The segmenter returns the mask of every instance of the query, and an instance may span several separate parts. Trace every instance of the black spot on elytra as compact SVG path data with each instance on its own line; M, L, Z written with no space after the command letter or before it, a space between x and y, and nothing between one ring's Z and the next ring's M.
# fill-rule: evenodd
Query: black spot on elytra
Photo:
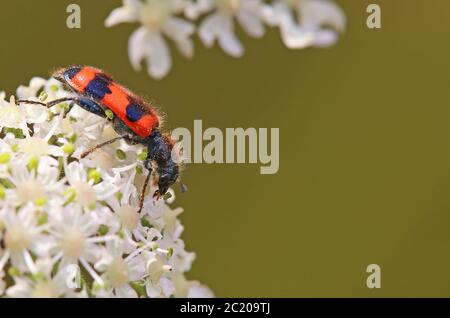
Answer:
M128 120L132 122L135 122L142 118L142 116L146 113L146 109L141 105L137 103L133 102L131 102L126 108L126 115Z
M111 81L107 78L101 75L102 74L97 74L93 80L91 80L85 90L85 93L96 99L101 100L106 94L110 94L112 92L111 91L108 86L110 85Z
M64 71L64 75L67 80L69 80L73 79L76 75L77 74L81 71L81 67L71 67Z

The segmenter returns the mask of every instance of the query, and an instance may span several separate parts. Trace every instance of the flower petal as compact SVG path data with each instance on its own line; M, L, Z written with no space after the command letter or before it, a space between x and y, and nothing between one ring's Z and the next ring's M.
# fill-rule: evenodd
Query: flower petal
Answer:
M172 65L172 61L169 49L163 37L159 33L153 32L152 33L148 32L144 45L145 54L147 58L148 69L148 73L156 79L160 79L168 74L170 70Z
M118 289L117 287L116 292L116 296L120 298L136 298L137 296L136 290L135 292L134 289L130 287L131 286L127 284Z
M192 23L180 18L174 17L170 17L166 23L163 28L164 33L169 37L175 41L181 40L187 38L189 38L195 31L195 27Z
M194 20L198 18L201 15L207 12L212 10L214 8L214 4L213 0L198 0L194 2L188 2L188 3L185 8L184 12L187 18Z
M145 27L141 27L132 33L129 39L128 46L128 52L130 61L134 69L138 72L141 68L141 61L145 54L145 39L148 31Z
M314 35L312 31L308 31L304 28L297 24L294 18L292 11L285 5L281 3L274 4L272 15L273 13L273 21L279 26L281 34L282 39L284 43L288 48L295 49L301 49L309 46L313 44L314 39Z
M345 30L346 20L345 14L339 6L333 2L326 0L308 0L306 1L300 1L299 8L299 12L301 20L302 25L308 28L319 28L325 25L329 25L335 28L337 31L342 32Z
M173 17L168 19L163 29L164 33L170 38L175 41L178 49L184 56L189 58L193 56L194 48L193 42L190 37L195 31L195 26L191 23L178 17Z
M204 44L208 47L212 46L215 39L218 39L219 44L224 51L228 54L232 56L237 58L242 56L244 52L243 46L242 45L234 34L234 30L232 18L231 16L217 13L212 15L205 20L200 27L199 31L199 35Z
M206 286L196 281L190 282L192 284L191 285L188 291L187 298L213 298L214 296L213 292Z
M244 52L244 49L242 45L233 32L224 32L220 35L219 39L219 43L223 50L230 55L234 57L238 58L242 56Z
M338 34L334 31L330 30L321 30L314 33L314 41L313 46L317 47L321 47L324 48L329 47L333 45L337 42L338 38Z
M114 9L109 15L105 21L105 26L110 27L122 23L128 23L137 21L139 16L139 9L141 5L139 1L135 0L125 0L125 6Z
M203 21L200 26L199 29L198 33L201 40L205 46L210 47L213 45L216 37L215 26L218 16L218 14L212 14Z
M263 36L265 32L264 27L261 21L261 11L260 13L262 7L259 1L253 1L253 3L249 3L247 8L237 12L236 17L240 24L247 34L255 38L259 38Z
M315 37L313 33L309 32L298 26L290 24L280 26L282 40L287 47L291 49L300 49L305 48L314 44Z

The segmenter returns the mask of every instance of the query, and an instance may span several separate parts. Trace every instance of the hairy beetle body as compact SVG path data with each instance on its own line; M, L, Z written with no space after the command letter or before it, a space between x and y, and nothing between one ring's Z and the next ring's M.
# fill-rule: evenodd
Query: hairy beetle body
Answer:
M97 145L82 154L82 158L96 150L119 139L123 139L129 143L136 144L141 144L147 147L148 155L144 165L149 171L141 193L139 211L143 208L144 196L153 168L157 174L157 182L158 188L153 195L158 198L166 193L171 185L178 180L180 167L176 156L172 153L174 142L169 135L160 132L160 117L154 108L148 103L115 81L111 77L101 70L90 66L70 66L54 73L53 77L61 82L75 93L77 97L67 97L45 103L34 101L18 100L19 103L41 104L50 107L65 101L71 101L86 110L99 116L112 120L113 128L120 136ZM109 109L114 115L111 119L105 114Z
M159 127L159 117L155 110L146 102L132 93L124 87L114 81L111 77L100 70L93 67L87 66L81 67L75 66L62 70L62 77L65 83L78 93L91 98L100 103L110 110L131 129L138 135L143 138L150 136L153 130Z

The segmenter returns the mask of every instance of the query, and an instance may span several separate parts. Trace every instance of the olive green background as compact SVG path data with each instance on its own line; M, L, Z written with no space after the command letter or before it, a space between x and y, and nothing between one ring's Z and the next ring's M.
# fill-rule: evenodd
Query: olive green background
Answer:
M450 106L448 101L450 65L450 2L442 0L417 0L339 1L348 17L348 29L334 48L289 51L282 45L277 30L271 29L262 40L251 39L239 33L246 47L245 57L236 61L216 48L206 50L195 36L196 52L193 61L186 60L173 50L174 66L169 76L160 81L153 80L144 71L137 73L131 69L126 52L127 39L137 25L123 25L108 29L103 26L104 19L121 1L2 0L0 26L0 88L11 94L19 84L26 84L32 75L46 76L54 68L71 64L90 64L107 70L123 83L139 93L156 100L168 115L167 128L192 127L194 119L202 119L205 127L280 127L280 169L277 175L260 175L258 165L189 165L183 177L191 191L178 195L177 203L185 208L182 220L185 226L184 238L189 249L197 252L198 257L189 276L207 284L220 296L331 297L450 296ZM82 10L82 30L68 30L65 25L67 3L80 3ZM382 7L382 30L369 30L366 26L366 6L374 1ZM370 291L366 286L366 265L378 263L382 269L382 289Z

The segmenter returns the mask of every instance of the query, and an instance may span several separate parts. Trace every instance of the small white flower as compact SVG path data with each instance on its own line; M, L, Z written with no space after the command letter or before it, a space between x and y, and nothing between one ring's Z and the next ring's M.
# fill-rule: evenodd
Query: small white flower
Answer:
M341 9L333 2L329 0L275 0L272 5L266 5L263 11L263 15L268 24L279 27L283 41L288 48L297 49L305 48L309 46L324 47L332 45L337 41L338 36L338 32L342 32L345 28L345 16Z
M146 261L147 276L146 283L146 291L148 296L152 298L163 297L168 297L172 295L175 291L175 287L168 275L172 270L172 266L168 265L164 254L158 251L153 252L149 252L145 251L147 252L143 252L143 256Z
M321 47L326 47L335 44L338 38L338 32L342 32L345 30L346 22L345 14L340 7L330 0L301 0L297 6L297 13L301 22L302 27L309 31L313 32L315 37L314 46Z
M82 152L89 148L92 143L97 143L101 135L102 130L106 123L105 120L93 114L88 113L77 106L74 106L66 116L62 118L58 130L54 133L61 133L67 136L66 141L72 143L75 149L73 156L78 158Z
M145 275L145 263L141 257L136 255L137 253L130 253L126 256L123 242L118 240L106 242L106 245L102 252L102 258L95 264L95 268L105 274L101 275L111 289L104 292L116 297L127 298L133 298L138 296L135 290L131 287L130 283L140 281Z
M88 214L84 214L81 207L71 205L65 208L53 209L49 215L49 223L50 227L49 231L55 239L55 243L52 248L51 254L54 255L53 260L55 262L61 260L60 266L64 269L67 265L80 263L97 283L102 285L103 281L90 265L98 260L100 253L100 248L99 244L115 239L114 235L102 236L96 236L101 224L101 218L94 211Z
M72 298L77 297L88 297L85 289L79 291L69 288L67 281L68 279L65 274L66 272L65 268L59 267L57 271L54 274L54 262L49 258L45 257L40 259L36 263L36 272L31 276L22 276L14 277L15 285L8 288L7 293L8 297L23 298L49 298L68 297Z
M8 174L6 175L14 187L5 191L10 198L10 201L15 205L30 203L36 206L44 206L49 200L58 200L58 193L64 185L65 180L59 180L60 171L57 167L57 161L49 157L41 156L43 157L31 157L30 159L20 158L10 164Z
M188 298L213 298L214 294L211 289L207 286L196 281L190 283L189 289L186 296Z
M137 70L141 69L141 60L146 58L148 66L148 73L154 78L159 79L167 75L170 70L172 64L172 60L169 49L164 38L164 35L174 41L179 51L186 57L192 57L194 50L193 43L190 36L195 32L195 28L193 24L179 17L175 16L183 7L182 2L174 0L148 0L144 1L136 0L123 0L123 6L112 11L104 23L108 27L121 23L139 22L142 25L130 36L128 47L129 56L132 66Z
M135 248L137 244L136 241L141 241L145 242L149 228L143 225L141 220L145 217L145 209L139 214L136 209L137 197L135 201L136 203L133 207L131 195L137 192L132 183L136 174L133 171L119 193L121 193L121 197L119 199L114 197L108 200L109 205L114 212L119 221L124 236L125 244L125 249L127 252L131 248Z
M0 259L0 270L1 272L9 259L12 266L21 272L28 271L32 273L36 273L36 268L31 253L38 255L45 253L48 250L51 239L42 234L48 228L44 225L40 226L36 217L33 206L29 205L22 208L16 213L14 209L9 205L4 205L0 213L0 220L4 233L3 238L5 250Z
M55 286L52 281L36 283L30 279L23 277L15 277L14 281L14 285L8 288L7 292L7 296L13 298L56 298L60 296Z
M165 223L164 227L174 238L178 238L181 234L183 230L183 227L180 222L178 218L178 217L183 211L184 210L180 207L173 209L167 206L165 206L163 217Z
M27 123L27 117L25 111L21 108L16 105L14 96L11 96L9 102L4 100L4 94L1 95L0 102L0 130L3 128L13 128L20 129L24 131L28 130L26 123Z
M39 91L40 90L45 86L47 82L48 81L43 78L39 77L33 77L30 81L28 86L21 85L17 88L16 93L18 98L21 99L28 99L36 96Z
M214 298L214 293L206 286L197 281L188 281L182 273L178 272L175 272L171 274L172 281L174 282L176 288L175 297L184 298Z
M234 20L237 20L240 25L249 36L256 38L262 37L265 33L265 28L262 19L261 11L264 3L260 0L201 0L190 4L186 9L186 15L192 18L196 18L201 14L214 10L200 25L199 30L199 35L203 43L210 48L216 40L222 49L228 54L234 57L240 57L244 54L244 49L241 43L236 37L234 27Z
M19 142L19 151L29 155L39 157L47 155L55 155L57 156L62 154L61 149L58 147L48 144L48 140L35 136L29 137L24 139Z
M103 181L96 183L94 179L90 178L83 164L78 162L72 162L69 164L64 164L65 168L65 172L68 182L72 188L73 192L74 198L80 205L91 209L95 207L97 200L101 201L105 200L114 195L114 193L118 190L115 186Z

